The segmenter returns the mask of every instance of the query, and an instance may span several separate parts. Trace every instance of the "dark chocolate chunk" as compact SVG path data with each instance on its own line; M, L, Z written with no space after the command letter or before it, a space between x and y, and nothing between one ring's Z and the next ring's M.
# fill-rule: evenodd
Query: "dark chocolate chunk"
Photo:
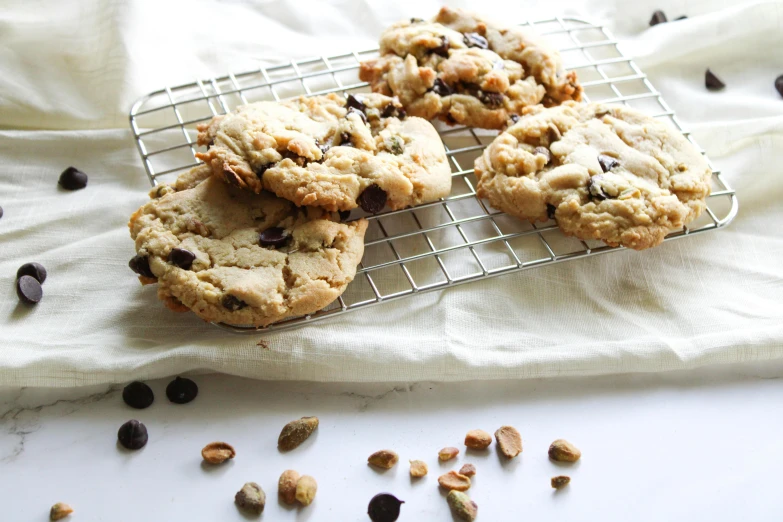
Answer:
M127 449L132 450L136 450L140 449L146 445L148 441L148 433L145 425L137 420L129 420L120 427L118 431L118 440L121 445Z
M321 162L322 160L323 162L324 157L329 149L330 149L330 145L326 144L322 144L316 139L315 141L316 145L320 150L322 154Z
M285 245L290 240L291 236L284 228L278 227L272 227L262 231L259 235L259 242L260 246L277 248Z
M340 220L345 221L349 219L351 214L351 210L342 210L338 212Z
M31 262L23 265L18 269L17 274L17 279L24 275L30 276L36 279L39 283L43 284L47 276L47 272L45 268L39 263Z
M551 160L551 154L549 150L545 147L543 147L539 146L534 149L535 154L542 155L546 157L548 164Z
M407 113L404 108L399 108L397 111L397 117L402 120L403 119L405 119L407 115Z
M339 146L346 146L353 147L352 138L350 134L346 132L343 132L340 136Z
M783 75L779 75L776 79L774 84L776 89L781 96L783 96ZM2 217L2 209L0 209L0 217Z
M194 400L198 394L198 387L196 383L190 379L184 378L178 376L166 386L166 397L173 403L180 404L185 404Z
M679 17L674 20L677 21L683 20L689 18L685 15L683 15Z
M590 195L595 198L599 200L603 200L608 199L607 195L603 190L599 183L600 179L600 176L591 177L588 181L587 188Z
M353 107L349 107L347 112L346 117L351 114L354 113L359 115L365 125L367 124L367 118L365 114L360 110L356 109Z
M124 387L122 394L123 401L129 406L136 409L144 409L150 406L154 400L154 395L152 389L146 384L139 381L134 381Z
M450 43L448 37L444 36L441 36L441 45L435 48L430 50L431 53L436 54L440 56L448 58L449 54Z
M304 167L307 163L307 158L300 156L292 151L288 150L282 153L283 159L289 159L299 166Z
M497 108L503 106L504 95L501 93L479 91L479 95L478 97L480 101L489 107L493 108Z
M368 506L368 515L373 522L393 522L397 520L400 514L400 506L405 502L388 493L381 493L372 498Z
M189 270L191 267L193 262L196 258L195 254L189 250L178 248L174 248L170 253L168 259L169 262L185 270Z
M424 21L423 19L419 18L411 18L410 21L411 24L419 23L423 23Z
M20 301L27 304L37 304L41 299L43 294L41 284L33 277L28 275L24 275L16 280L16 291Z
M259 180L263 180L263 176L266 171L267 170L273 166L273 164L268 164L262 165L258 167L254 171Z
M232 295L228 294L222 300L222 306L227 309L233 311L237 311L246 307L248 304Z
M663 23L667 23L667 18L665 14L660 10L656 10L653 14L649 22L649 26L654 26Z
M488 42L486 38L478 33L471 32L464 34L463 40L466 46L470 47L474 47L482 49L488 49Z
M375 214L382 210L385 207L387 199L387 193L376 184L372 184L362 191L358 199L359 206L368 213Z
M346 108L354 108L361 112L365 112L367 108L363 101L352 94L349 94L346 100Z
M132 271L144 277L153 278L157 277L152 273L150 268L148 256L136 255L129 262L129 266Z
M388 103L383 109L381 113L381 117L386 118L395 116L397 112L396 108L393 103Z
M509 117L510 121L511 119L512 124L516 124L520 119L520 116L516 114L511 114Z
M207 148L212 147L214 144L214 139L211 139L207 145Z
M73 167L68 167L60 175L58 182L61 187L67 190L77 190L85 188L88 182L88 178L85 173Z
M550 204L547 204L546 207L547 215L549 219L554 219L555 217L556 207Z
M431 91L440 96L448 96L452 94L452 89L440 78L436 78L432 87Z
M598 154L598 161L604 173L605 173L611 170L619 164L617 160L609 156L602 154Z
M705 85L707 89L712 91L721 90L725 88L725 84L709 69L707 69L705 75Z

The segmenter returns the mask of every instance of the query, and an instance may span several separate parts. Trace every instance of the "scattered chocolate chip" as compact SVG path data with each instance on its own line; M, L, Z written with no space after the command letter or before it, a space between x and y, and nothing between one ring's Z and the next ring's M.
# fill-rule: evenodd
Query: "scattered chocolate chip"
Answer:
M349 107L347 112L346 117L351 114L354 113L359 115L365 125L367 124L367 118L364 112L353 107Z
M194 253L188 250L179 248L174 248L170 253L168 259L169 262L185 270L189 270L196 257Z
M73 167L69 167L63 171L60 176L58 182L61 187L67 190L77 190L85 188L88 182L88 178L85 173Z
M608 172L618 165L620 163L615 159L609 156L602 154L598 154L598 161L604 173Z
M166 391L166 395L170 402L177 404L185 404L190 402L195 399L198 394L198 387L196 383L190 379L177 376L176 378L167 385Z
M520 116L516 114L511 114L509 117L510 121L511 119L512 124L516 124L520 119Z
M27 304L37 304L42 298L43 292L40 283L35 278L28 275L24 275L16 280L16 290L19 300Z
M248 304L232 295L228 294L222 300L222 306L227 309L233 311L237 311L246 307Z
M503 105L504 96L502 93L488 92L480 91L478 96L479 100L486 105L492 108L497 108Z
M349 219L351 214L351 210L342 210L338 212L339 217L341 221L345 221Z
M783 96L783 75L779 75L776 79L774 84L776 89L781 96ZM2 215L2 209L0 209L0 218Z
M148 256L136 255L129 262L129 266L131 270L141 276L151 278L155 278L155 276L150 269L149 260Z
M452 89L440 78L436 78L434 82L433 86L430 90L436 94L440 96L448 96L452 94Z
M683 15L679 17L674 20L677 21L683 20L689 18L685 15Z
M346 108L354 108L361 112L365 112L367 108L363 101L352 94L349 94L346 100Z
M286 231L286 230L280 227L272 227L262 231L259 235L259 242L260 246L268 247L270 246L276 248L283 246L290 240L291 236Z
M424 21L423 19L419 18L411 18L410 21L411 24L419 23L423 23Z
M549 150L545 147L539 146L534 149L534 153L538 155L542 155L546 157L546 163L548 164L551 160L551 154Z
M450 45L448 37L444 36L441 36L441 45L435 48L430 50L431 53L436 54L443 57L448 58L449 54L448 55Z
M393 522L397 520L400 514L400 507L405 502L400 500L393 495L388 493L381 493L372 498L368 506L368 515L373 522Z
M604 200L609 199L607 195L602 189L599 183L595 182L600 180L600 176L591 177L588 181L587 188L590 195L595 198L599 200Z
M488 49L488 43L487 39L483 36L474 32L470 33L465 33L463 39L466 46L470 47L474 47L482 49Z
M554 219L555 217L556 207L550 204L546 204L547 215L549 219Z
M350 134L346 132L343 132L340 136L339 146L345 146L354 147L353 143L352 142L352 138Z
M387 193L376 184L372 184L362 191L358 199L359 206L368 213L375 214L382 210L385 206L387 201Z
M712 91L721 90L725 88L725 84L709 69L707 69L705 75L705 85L707 89Z
M136 450L140 449L146 445L148 441L148 433L145 425L137 420L129 420L120 427L118 431L118 440L121 445L127 449L132 450Z
M139 381L133 381L124 388L122 394L123 401L129 406L136 409L144 409L150 406L154 400L154 395L152 389L146 384Z
M39 263L31 262L23 265L18 269L17 274L17 279L24 275L30 276L36 279L39 283L43 284L47 276L47 272L45 268Z
M273 164L268 164L262 165L258 167L254 171L259 180L262 180L264 174L267 170L273 166Z
M649 26L654 26L663 23L667 23L667 18L663 11L657 9L653 14L649 22Z

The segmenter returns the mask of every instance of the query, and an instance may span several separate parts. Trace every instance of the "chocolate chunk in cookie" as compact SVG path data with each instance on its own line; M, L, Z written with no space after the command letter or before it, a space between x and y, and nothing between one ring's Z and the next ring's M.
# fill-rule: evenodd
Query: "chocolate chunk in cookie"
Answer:
M376 184L372 184L365 189L359 196L359 204L364 211L373 214L379 213L385 206L387 201L387 193Z

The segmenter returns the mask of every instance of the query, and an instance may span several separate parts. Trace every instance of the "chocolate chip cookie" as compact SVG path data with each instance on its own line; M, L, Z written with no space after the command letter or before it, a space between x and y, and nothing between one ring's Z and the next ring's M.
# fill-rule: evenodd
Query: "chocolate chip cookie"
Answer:
M316 208L297 208L290 202L266 192L258 194L228 184L213 176L209 167L200 165L173 184L151 191L154 199L131 215L129 226L138 253L129 263L143 284L158 283L158 295L169 308L178 311L191 310L205 320L240 325L265 326L285 318L314 312L328 305L340 295L352 279L363 254L363 238L368 223L362 219L347 223L339 223L335 216Z
M499 135L475 162L479 196L488 200L493 207L523 219L534 221L554 218L564 233L583 239L600 239L612 246L620 245L639 250L659 245L670 230L682 227L697 218L705 208L710 189L711 170L700 152L676 129L635 110L622 106L567 102L556 108L535 107L527 109L518 122Z
M520 115L525 107L542 103L550 107L568 100L580 100L582 91L574 72L564 72L559 54L540 37L528 29L516 26L507 27L488 22L471 13L444 6L433 20L411 19L394 24L381 34L380 56L361 63L360 78L370 83L374 92L397 96L409 114L428 119L438 118L448 122L493 129L503 128L512 115Z
M361 206L365 211L375 213L385 207L398 209L436 200L449 194L451 187L451 173L443 145L432 124L419 118L408 117L398 100L378 94L368 93L345 96L334 95L303 97L278 103L264 102L249 104L199 127L198 143L209 147L207 152L197 154L198 158L208 164L216 176L235 186L258 193L265 189L300 206L316 206L331 211L346 211Z

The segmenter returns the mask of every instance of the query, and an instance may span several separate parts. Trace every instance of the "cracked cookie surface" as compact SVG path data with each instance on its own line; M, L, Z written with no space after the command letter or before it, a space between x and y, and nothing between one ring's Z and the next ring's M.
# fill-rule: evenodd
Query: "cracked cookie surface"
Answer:
M436 200L449 194L451 187L451 174L444 147L431 123L419 118L408 117L396 99L372 93L362 93L345 98L336 94L300 98L279 102L259 102L240 107L232 113L214 118L208 123L199 126L198 144L210 147L196 156L210 166L214 175L231 184L257 193L265 189L298 205L317 206L330 211L345 211L362 206L367 211L378 212L361 203L368 198L362 196L369 187L376 196L376 203L398 209ZM386 198L380 202L378 188Z
M620 245L639 250L659 245L670 230L680 228L697 218L705 208L710 189L711 170L700 152L676 129L635 110L620 106L568 102L556 108L538 107L527 109L525 115L493 141L475 161L478 196L487 199L493 207L520 218L533 221L554 218L564 233L583 239L599 239L612 246Z
M541 103L550 106L569 100L580 100L582 91L574 72L564 72L558 52L532 31L517 26L505 27L486 21L467 11L443 7L432 21L413 19L396 23L383 32L380 41L380 57L364 61L360 67L360 79L369 82L374 92L397 96L410 115L485 128L503 128L511 115L520 115L524 108Z
M129 227L138 254L132 261L143 284L158 282L158 296L168 307L178 311L191 310L204 320L240 325L265 326L285 318L318 311L336 299L353 278L363 254L363 238L368 223L362 219L347 223L336 222L329 213L316 208L298 209L290 202L267 193L256 194L227 184L211 175L209 167L199 166L170 185L156 188L151 193L153 200L140 208L131 216Z

